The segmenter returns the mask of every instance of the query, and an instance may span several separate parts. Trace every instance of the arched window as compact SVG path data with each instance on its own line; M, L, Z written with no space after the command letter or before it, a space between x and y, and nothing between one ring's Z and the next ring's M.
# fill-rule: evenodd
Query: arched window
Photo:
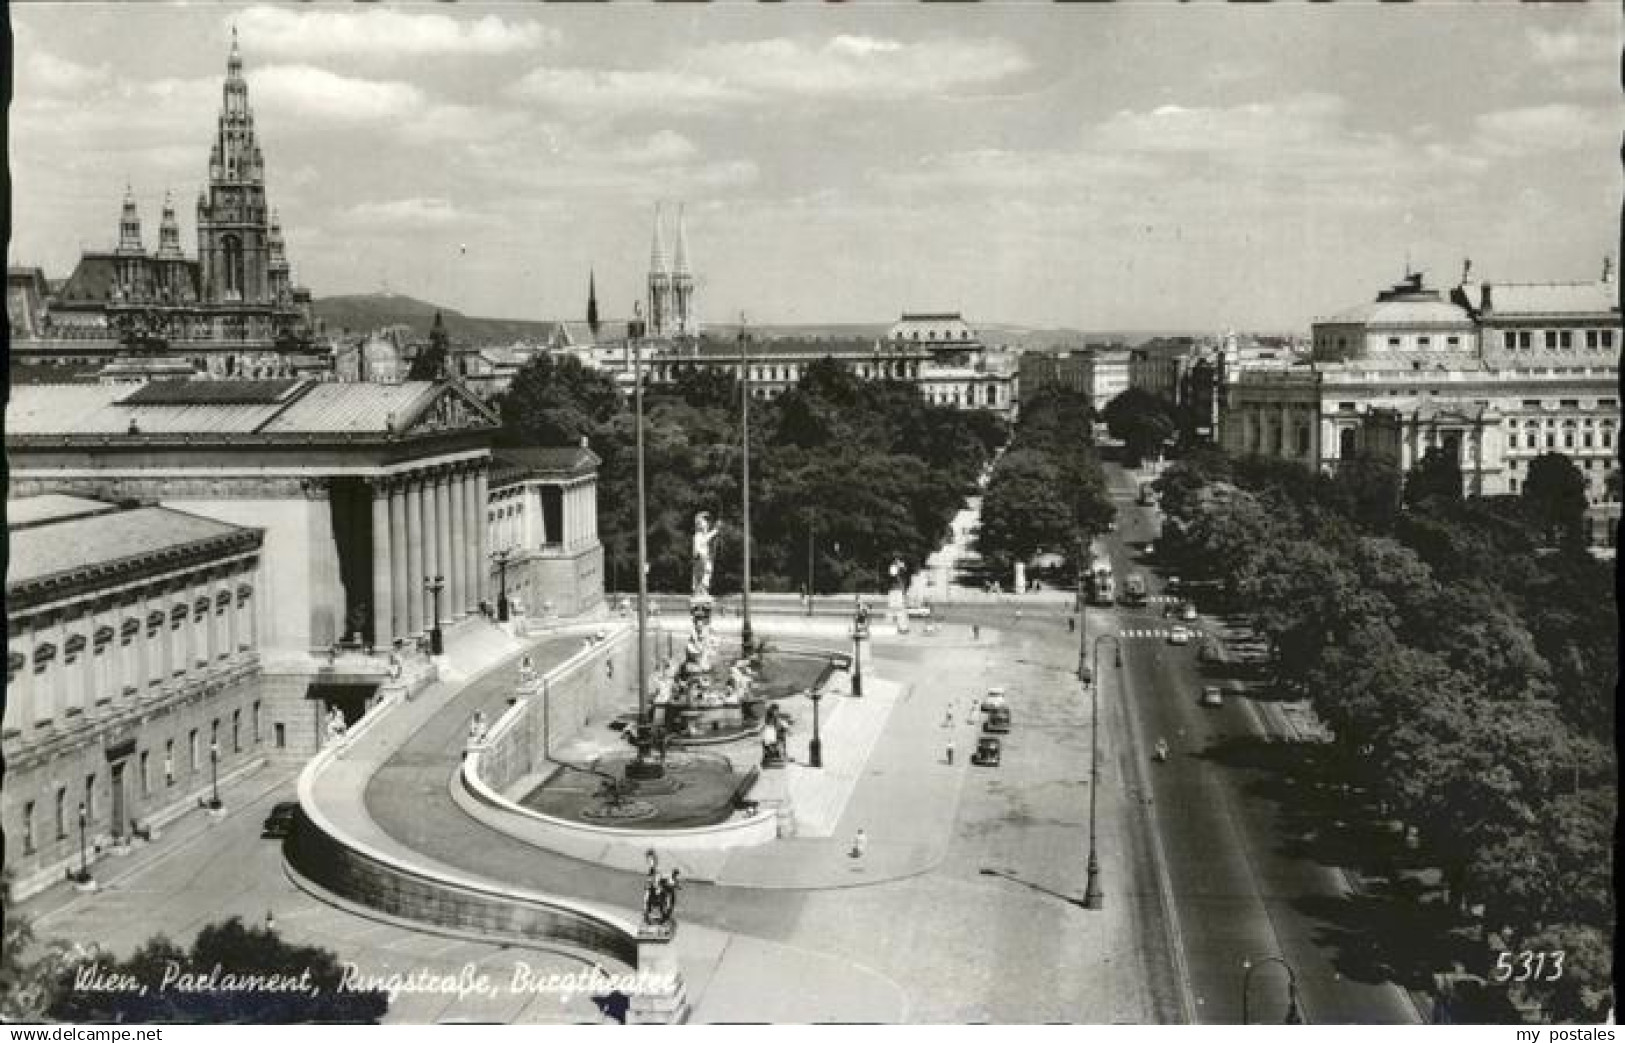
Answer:
M172 607L170 614L170 622L172 630L179 630L186 620L188 616L188 607L184 604L178 604Z
M222 590L216 596L214 600L217 615L223 614L227 608L229 608L232 602L232 594L228 591Z
M94 654L99 655L103 654L112 641L115 633L112 627L102 626L95 631L94 638Z
M36 647L33 656L33 671L36 675L42 674L48 669L51 662L55 659L57 650L55 645L47 642Z
M193 606L194 619L200 621L204 619L208 616L211 605L210 597L202 596L196 599Z
M242 242L236 235L224 236L221 242L223 269L224 287L227 292L240 295L244 292L244 263Z
M76 633L70 636L64 644L64 659L65 665L73 665L82 653L87 643L86 638L81 634Z
M135 618L126 618L120 626L120 641L121 647L128 647L141 630L141 622Z
M162 628L165 621L165 617L163 612L155 610L148 615L147 620L147 632L149 638L155 637Z

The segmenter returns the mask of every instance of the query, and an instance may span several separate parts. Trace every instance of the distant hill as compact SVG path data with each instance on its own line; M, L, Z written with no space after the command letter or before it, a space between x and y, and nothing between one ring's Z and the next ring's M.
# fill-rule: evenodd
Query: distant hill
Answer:
M484 345L525 341L539 343L551 340L556 323L545 321L470 317L452 309L398 294L361 294L320 298L313 301L313 310L332 332L347 330L353 333L365 333L388 326L403 325L410 327L419 337L427 338L437 311L441 314L448 333L453 341Z
M419 337L427 338L436 311L440 311L453 341L480 345L507 344L517 341L542 342L550 341L556 322L464 316L458 311L403 295L382 293L324 297L312 302L316 315L325 320L329 330L363 333L391 325L409 325ZM1082 348L1089 343L1110 342L1137 345L1159 336L1190 335L1193 331L1125 331L1027 327L1015 324L990 322L974 324L988 344L1016 349ZM753 324L748 328L757 339L843 343L873 340L884 335L892 327L890 322L876 323L839 323ZM738 334L738 324L718 324L705 326L705 333L713 340L731 340Z

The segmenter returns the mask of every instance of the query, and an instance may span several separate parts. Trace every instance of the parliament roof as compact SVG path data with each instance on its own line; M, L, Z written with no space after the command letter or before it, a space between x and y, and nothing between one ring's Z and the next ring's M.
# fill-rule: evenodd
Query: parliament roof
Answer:
M571 477L594 473L603 461L585 445L508 448L499 448L493 451L490 481L493 486L501 486L530 476L549 477Z
M118 509L115 505L99 500L57 493L52 493L6 500L6 527L12 530L71 518L112 511Z
M197 381L150 383L133 390L129 385L31 385L15 387L6 411L7 441L95 436L102 445L119 440L115 436L207 442L211 435L225 441L297 441L319 436L390 437L464 430L492 430L499 423L488 407L453 382L328 383L309 380Z
M6 583L8 600L36 601L54 591L63 591L76 580L113 579L126 570L168 561L178 568L199 556L239 552L260 545L262 530L239 526L164 507L147 506L69 518L10 532Z

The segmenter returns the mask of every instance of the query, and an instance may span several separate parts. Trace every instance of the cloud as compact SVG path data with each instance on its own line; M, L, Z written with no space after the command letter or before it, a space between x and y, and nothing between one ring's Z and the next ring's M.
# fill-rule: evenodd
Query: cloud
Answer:
M472 216L463 212L443 198L412 197L387 201L369 201L350 207L339 215L342 220L351 225L374 226L391 230L415 226L444 226L468 220Z
M575 68L539 68L526 74L510 88L510 95L522 100L537 102L558 110L561 115L586 118L651 110L680 113L689 113L745 102L749 96L733 87L704 76L675 71L594 70Z
M244 48L253 52L305 60L340 57L392 60L444 56L499 56L529 51L560 39L558 31L533 24L512 23L492 14L472 21L439 14L369 6L365 8L345 10L255 6L237 14L234 19Z
M65 95L80 94L103 86L111 80L111 70L107 65L87 66L34 47L23 48L19 43L22 58L17 66L17 95Z
M259 69L250 76L250 98L256 109L277 118L295 120L313 117L335 122L374 123L401 119L422 109L426 100L420 88L400 82L371 80L344 76L308 65L271 65Z
M907 43L873 37L841 35L819 44L782 38L703 46L687 52L681 65L635 70L596 70L549 67L533 69L512 86L511 95L585 117L650 111L692 113L797 100L895 101L927 98L995 83L1030 69L1030 60L1014 46L1001 41L965 41L949 39Z
M1621 29L1620 8L1616 3L1554 4L1531 13L1541 24L1532 24L1524 31L1539 83L1545 86L1555 85L1566 90L1593 93L1617 93L1620 73Z
M1478 115L1474 121L1476 133L1472 143L1476 150L1492 157L1509 157L1523 155L1542 155L1562 151L1590 150L1618 144L1621 134L1620 110L1566 103L1553 103L1497 111Z

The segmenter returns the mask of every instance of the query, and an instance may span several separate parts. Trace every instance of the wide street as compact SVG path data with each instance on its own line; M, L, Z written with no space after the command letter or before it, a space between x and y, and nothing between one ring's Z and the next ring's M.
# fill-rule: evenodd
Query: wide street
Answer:
M1201 1022L1235 1023L1243 1020L1244 961L1270 955L1284 958L1296 974L1301 1016L1314 1023L1415 1023L1418 1013L1402 990L1388 982L1355 978L1339 946L1344 932L1330 913L1347 902L1349 883L1339 868L1303 856L1271 785L1282 785L1248 762L1271 736L1252 694L1233 690L1222 666L1198 663L1199 638L1184 646L1171 645L1165 636L1173 621L1161 618L1165 578L1149 567L1146 545L1158 535L1155 508L1136 504L1137 477L1113 465L1107 467L1120 524L1105 538L1118 578L1137 570L1147 576L1153 598L1145 608L1090 609L1088 635L1122 632L1128 704L1143 743L1138 755L1147 759L1158 736L1171 746L1171 758L1151 772L1155 824L1164 849L1198 1017ZM1248 1001L1251 1021L1280 1021L1287 1011L1287 970L1274 963L1253 972ZM1208 709L1197 702L1203 686L1214 682L1225 688L1225 706ZM1213 621L1205 617L1191 626L1212 630Z

